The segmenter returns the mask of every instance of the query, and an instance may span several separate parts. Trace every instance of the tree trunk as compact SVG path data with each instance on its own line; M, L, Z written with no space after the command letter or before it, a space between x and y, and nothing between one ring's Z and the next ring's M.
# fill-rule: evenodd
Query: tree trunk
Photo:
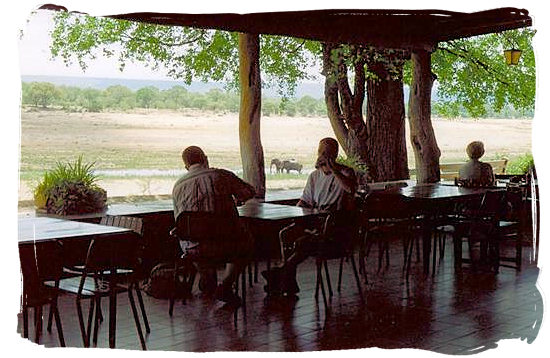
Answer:
M412 66L413 70L409 102L409 114L410 136L411 143L414 150L417 183L430 183L440 181L440 175L439 164L440 152L436 140L431 120L431 93L434 77L431 71L431 54L425 50L416 50L411 53Z
M377 62L368 63L368 70L376 74L378 78L371 78L367 80L367 117L366 122L368 137L368 155L373 167L369 173L374 181L388 181L405 179L409 178L405 130L405 117L403 83L401 79L392 79L384 64Z
M259 37L257 34L239 33L239 70L241 94L239 121L240 150L243 168L243 179L249 183L255 188L257 197L265 198L265 177L263 148L261 143L260 132L261 106L261 84L259 58Z
M353 93L350 87L348 80L347 67L342 61L335 63L332 58L331 52L334 46L330 44L323 44L323 73L325 76L325 100L327 107L327 112L329 119L337 140L348 157L352 157L365 164L369 165L367 154L367 134L362 111L362 106L365 95L365 81L364 62L360 61L355 65L355 79Z

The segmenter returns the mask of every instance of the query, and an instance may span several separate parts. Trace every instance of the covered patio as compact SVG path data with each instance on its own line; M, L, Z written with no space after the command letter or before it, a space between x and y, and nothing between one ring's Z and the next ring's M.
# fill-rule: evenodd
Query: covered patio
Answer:
M535 247L525 243L519 269L501 268L498 273L481 271L468 267L458 270L456 266L457 247L445 235L437 256L434 245L433 265L430 269L430 247L423 248L423 259L419 246L405 278L403 262L408 261L400 237L387 236L388 249L374 245L369 257L364 258L362 285L358 293L350 270L345 270L341 290L336 290L326 306L316 296L316 263L312 258L300 266L298 274L301 290L298 299L289 297L266 299L262 280L245 284L246 305L237 311L229 310L210 298L195 294L184 304L177 302L172 317L168 313L168 300L144 296L151 332L145 337L148 350L197 352L223 351L309 351L362 348L414 348L447 354L468 354L495 348L500 339L518 338L530 343L537 337L542 318L542 298L535 284L539 274ZM296 197L271 198L265 193L264 160L260 137L260 98L258 50L258 35L263 34L285 35L337 43L369 43L377 47L405 48L410 51L414 69L413 106L411 110L411 137L415 143L416 163L416 182L409 188L440 181L438 148L431 125L430 110L431 81L430 74L430 50L436 42L528 26L532 23L526 10L506 8L468 14L443 11L405 11L339 10L238 15L230 14L205 15L144 13L113 15L114 18L177 26L190 26L239 32L241 48L241 98L240 139L244 176L266 200L279 205L296 203ZM165 226L170 226L171 205L156 202L134 208L112 205L108 215L133 216L144 218L144 238L166 240ZM59 308L67 347L78 347L82 344L72 296L60 295ZM116 349L139 349L140 345L127 302L120 299ZM52 348L59 345L57 333L53 330L42 335L40 343ZM108 347L105 323L100 325L98 347ZM101 215L67 218L97 223ZM375 258L385 255L391 256L382 269ZM326 270L338 272L338 261L333 259ZM503 254L518 248L512 245L502 247ZM472 253L461 246L460 256ZM103 301L103 313L108 311L107 301ZM537 232L526 238L532 241ZM22 319L17 330L22 331Z
M345 271L341 292L336 292L330 303L330 312L324 310L322 302L315 299L315 261L309 259L300 268L298 275L301 289L298 300L283 299L266 301L262 281L247 289L246 317L240 311L235 324L232 311L225 308L217 301L197 295L183 304L177 301L172 318L168 313L168 301L144 295L151 331L146 337L147 349L156 351L210 352L219 351L297 352L342 349L375 348L391 349L412 348L446 354L470 354L496 349L496 353L502 353L502 340L514 339L516 349L523 347L537 338L542 318L542 297L535 285L540 271L532 258L532 250L526 247L524 251L524 265L520 273L510 269L502 269L499 274L465 271L459 276L453 270L452 247L449 241L445 258L434 274L427 277L423 275L421 262L415 262L409 283L402 278L402 255L399 241L394 241L390 246L391 258L390 266L378 271L376 261L377 252L373 251L367 265L369 283L363 287L365 302L361 302L349 270ZM60 296L59 308L67 347L82 347L73 296ZM120 299L117 327L117 349L140 350L127 300ZM41 343L48 347L59 347L59 342L54 328L51 334L44 330ZM107 323L100 326L98 347L108 348ZM332 261L329 269L336 274L338 262ZM105 301L103 309L107 313L107 306Z

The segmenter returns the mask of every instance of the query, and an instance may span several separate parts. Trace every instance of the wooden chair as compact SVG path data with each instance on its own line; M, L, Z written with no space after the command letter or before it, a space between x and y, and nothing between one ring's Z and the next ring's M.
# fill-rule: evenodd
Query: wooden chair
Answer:
M29 335L28 314L28 309L34 308L35 331L35 342L39 343L42 332L42 307L49 304L50 310L50 317L56 318L55 319L60 346L65 347L63 331L57 304L57 300L59 292L59 282L62 272L61 248L57 242L50 242L37 245L28 244L19 246L19 252L20 256L23 281L22 306L23 328L23 335L26 339ZM50 318L47 329L51 333L52 321ZM47 281L53 282L52 286L45 285Z
M413 249L416 244L417 260L420 260L420 253L419 242L421 226L420 227L418 209L413 206L411 200L397 193L393 195L385 194L371 193L364 200L361 206L360 222L361 230L363 237L360 250L360 268L366 278L366 270L364 264L369 255L372 245L377 243L378 247L378 270L381 269L385 253L386 267L389 267L389 241L393 238L400 238L403 245L403 271L408 279L410 269L410 265Z
M319 247L318 251L315 255L316 265L316 285L315 296L316 300L321 289L325 309L328 309L328 305L324 280L326 281L329 297L333 297L333 294L327 260L339 259L338 290L340 293L341 289L343 266L344 261L350 262L359 294L362 301L363 301L362 289L354 256L358 234L357 225L351 225L346 228L337 227L340 221L336 218L338 214L331 214L326 217L318 240L322 243ZM346 238L341 238L340 235L350 235ZM325 280L323 278L323 266L325 273Z
M522 250L521 239L519 229L519 222L513 221L505 220L505 212L508 204L506 191L487 191L482 200L479 209L470 212L455 225L457 228L454 234L455 258L455 266L458 270L464 262L476 265L472 260L475 246L479 245L480 255L480 264L484 264L494 271L498 273L500 265L514 268L520 271L522 260ZM501 256L501 252L500 248L503 241L513 240L515 243L516 254L513 258ZM468 260L462 257L462 247L463 239L467 239L470 256ZM514 266L507 265L505 262L514 262Z
M85 262L80 275L59 280L59 289L64 292L75 295L79 324L84 346L89 348L91 332L93 328L93 343L97 345L98 327L103 318L100 306L102 297L109 297L109 344L110 348L115 348L116 320L116 298L119 293L127 292L142 349L146 349L145 341L133 293L137 294L143 318L145 322L147 333L150 332L138 282L139 262L138 257L141 244L141 237L134 232L130 232L114 236L96 237L90 243ZM86 299L90 301L87 324L85 327L81 301Z
M189 295L194 283L197 264L204 265L211 265L215 267L231 261L231 258L224 257L223 250L215 257L203 257L202 254L196 255L185 251L182 253L180 242L192 242L196 244L218 243L220 245L228 243L223 239L240 232L243 235L247 235L238 228L238 218L230 218L207 212L183 212L178 215L175 226L170 232L171 237L174 238L175 245L174 278L174 286L170 300L169 311L170 316L172 316L176 298L177 288L182 282L189 289ZM246 314L246 274L244 269L240 272L241 280L241 305L243 314ZM234 286L235 293L238 295L239 291L239 279L237 279ZM234 310L234 322L237 323L237 309ZM181 301L185 304L186 293ZM245 261L250 261L250 257L244 257Z

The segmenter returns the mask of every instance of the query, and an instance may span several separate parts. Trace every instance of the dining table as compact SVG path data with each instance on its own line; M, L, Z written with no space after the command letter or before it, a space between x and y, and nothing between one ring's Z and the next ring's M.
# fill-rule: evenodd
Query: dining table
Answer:
M422 215L422 248L423 266L425 274L429 272L432 232L433 226L436 218L442 214L450 211L455 205L472 200L479 200L489 191L499 191L506 190L506 186L501 185L497 185L489 187L480 187L470 188L455 185L453 182L437 182L435 183L409 183L409 185L391 188L383 191L382 194L393 195L397 194L412 200L417 209L417 212Z
M33 245L37 246L54 242L60 242L64 244L79 242L89 245L90 240L104 239L109 240L126 239L130 236L138 238L131 229L63 219L48 217L20 217L18 220L18 244L20 247L28 245ZM117 304L116 291L111 289L109 297L109 347L115 348L116 324L116 308ZM35 264L32 262L21 262L21 265L30 265Z

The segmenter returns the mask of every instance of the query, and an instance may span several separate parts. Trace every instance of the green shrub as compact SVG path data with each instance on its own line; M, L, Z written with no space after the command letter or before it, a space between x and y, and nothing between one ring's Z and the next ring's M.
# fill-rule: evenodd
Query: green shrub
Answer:
M345 165L353 169L357 172L367 172L368 168L366 164L362 162L357 158L352 156L344 157L340 155L336 160L336 162L341 163L339 164Z
M534 161L533 157L531 153L527 153L522 156L517 157L509 161L506 168L506 173L511 174L522 175L528 173L530 169L534 168Z
M45 210L47 213L61 215L70 215L97 212L105 210L107 196L106 191L97 185L98 176L94 174L92 168L95 163L83 163L81 155L74 163L62 163L58 162L53 170L45 172L41 180L34 190L34 200L35 206L39 209Z

